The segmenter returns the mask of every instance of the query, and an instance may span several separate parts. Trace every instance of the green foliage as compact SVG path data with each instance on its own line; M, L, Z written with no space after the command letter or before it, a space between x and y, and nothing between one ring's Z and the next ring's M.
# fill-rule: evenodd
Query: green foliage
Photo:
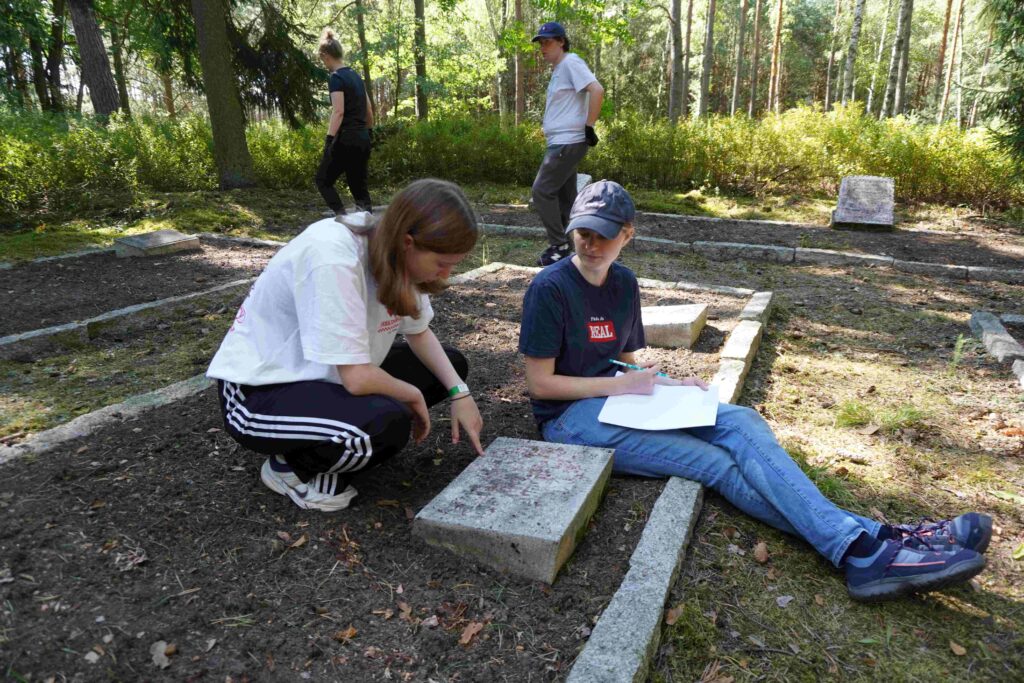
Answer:
M1009 153L1013 155L1020 167L1024 169L1024 15L1021 11L1019 0L988 0L988 5L992 16L994 43L1000 51L998 59L1000 67L1006 78L1007 86L1006 90L994 99L992 109L1004 120L1005 128L999 135L1000 142Z
M854 427L866 425L871 422L873 417L871 409L861 402L854 400L849 400L840 405L836 415L835 422L836 426L841 427Z

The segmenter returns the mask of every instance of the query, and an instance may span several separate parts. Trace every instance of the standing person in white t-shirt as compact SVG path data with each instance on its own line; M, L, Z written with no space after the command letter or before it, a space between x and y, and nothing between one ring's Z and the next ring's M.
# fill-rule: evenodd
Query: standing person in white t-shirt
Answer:
M540 27L532 40L539 44L542 57L553 69L547 92L543 126L547 146L544 158L532 187L532 197L535 208L545 228L549 245L538 259L539 266L547 266L571 255L571 247L564 232L577 194L576 181L577 167L589 148L598 145L598 138L593 127L599 117L604 95L604 89L586 63L577 55L570 52L570 42L562 25L556 22L547 22Z
M406 445L411 434L417 444L430 432L429 407L447 398L451 401L452 442L457 444L463 431L479 455L482 417L465 381L469 363L459 351L442 345L428 326L434 314L427 294L441 292L452 269L475 246L478 230L474 214L461 190L450 182L428 179L414 182L394 197L383 216L377 221L367 213L348 215L342 228L333 217L314 223L275 254L254 284L208 369L207 376L217 379L226 429L243 447L271 456L262 464L261 479L274 492L287 496L301 508L328 511L345 509L357 492L349 483L351 476L386 461ZM403 334L406 342L394 342L397 334Z

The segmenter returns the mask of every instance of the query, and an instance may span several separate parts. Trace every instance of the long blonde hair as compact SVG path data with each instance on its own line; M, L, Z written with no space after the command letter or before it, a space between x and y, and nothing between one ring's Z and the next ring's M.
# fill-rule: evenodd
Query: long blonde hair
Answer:
M405 236L409 234L416 248L442 254L465 254L473 248L478 238L478 226L473 210L461 189L453 183L436 179L421 179L413 182L395 196L370 237L369 248L371 270L378 287L378 300L395 315L419 317L419 293L437 294L448 286L444 280L423 283L411 283L406 272Z

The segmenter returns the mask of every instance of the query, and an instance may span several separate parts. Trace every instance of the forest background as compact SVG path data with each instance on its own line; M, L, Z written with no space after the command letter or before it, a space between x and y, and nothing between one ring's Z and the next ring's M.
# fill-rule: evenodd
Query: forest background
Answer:
M1024 16L1015 0L702 0L368 0L325 2L316 0L1 0L0 25L0 224L17 230L73 214L125 211L148 193L253 187L310 189L325 128L327 74L316 58L317 37L325 26L338 31L349 61L363 76L378 115L371 181L386 187L427 174L466 183L530 185L544 147L539 125L550 71L529 40L537 25L554 18L566 25L574 50L589 63L608 92L597 130L602 139L581 170L635 187L680 192L700 190L756 197L771 194L833 195L842 176L863 173L895 177L898 199L1015 212L1024 201Z

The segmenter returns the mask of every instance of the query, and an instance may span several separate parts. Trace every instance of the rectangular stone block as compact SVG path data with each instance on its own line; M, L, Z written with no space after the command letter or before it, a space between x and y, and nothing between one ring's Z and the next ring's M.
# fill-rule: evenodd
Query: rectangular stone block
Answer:
M642 307L641 312L646 341L649 346L668 348L692 348L707 320L707 304L689 304L682 305Z
M833 212L831 223L833 228L843 229L892 230L894 225L894 180L888 177L868 176L845 176L841 182L837 207Z
M746 259L782 263L791 263L794 259L794 248L768 245L702 241L697 241L692 243L693 250L712 260Z
M1001 362L1005 360L1024 359L1024 347L1013 338L994 314L983 311L975 311L970 318L970 327L975 336L981 340L989 353L995 357Z
M1005 324L1016 325L1024 325L1024 315L1014 314L1004 314L1000 317Z
M1024 270L1003 269L974 266L968 266L968 280L975 281L994 281L1010 283L1024 283Z
M742 310L739 316L741 320L752 320L760 322L763 324L767 322L770 316L773 302L773 292L769 291L762 291L760 292L755 292Z
M155 256L182 251L197 250L202 249L198 235L187 235L175 230L166 229L148 233L120 238L114 240L116 256L121 257Z
M795 248L795 262L800 263L811 263L842 266L847 265L892 266L895 259L890 257L822 249L802 248Z
M415 517L412 532L431 544L445 548L467 559L523 578L553 583L559 569L573 552L600 500L611 472L613 450L500 437L496 440Z
M718 370L710 383L719 386L720 403L735 403L738 399L742 390L743 383L751 365L740 360L732 359L721 359Z
M1013 362L1012 369L1013 373L1015 374L1022 389L1024 389L1024 360L1019 359Z
M763 324L757 321L743 320L731 332L720 354L720 358L740 360L746 364L752 362L757 350L763 331Z
M957 279L966 280L968 276L968 267L962 266L920 262L894 260L893 267L897 270L910 273L946 277Z

